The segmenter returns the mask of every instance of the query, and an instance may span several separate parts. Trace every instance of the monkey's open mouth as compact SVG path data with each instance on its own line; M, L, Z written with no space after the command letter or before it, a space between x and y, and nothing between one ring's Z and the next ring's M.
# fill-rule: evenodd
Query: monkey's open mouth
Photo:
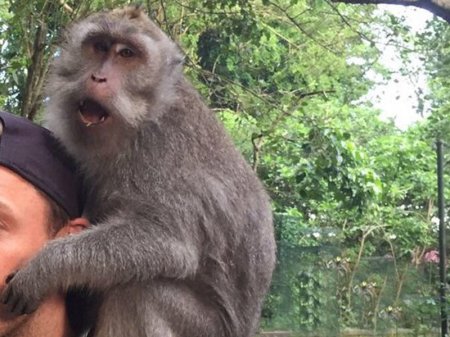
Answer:
M91 99L87 99L80 102L79 107L79 112L81 120L86 126L97 125L102 123L106 121L109 117L109 113L98 103Z

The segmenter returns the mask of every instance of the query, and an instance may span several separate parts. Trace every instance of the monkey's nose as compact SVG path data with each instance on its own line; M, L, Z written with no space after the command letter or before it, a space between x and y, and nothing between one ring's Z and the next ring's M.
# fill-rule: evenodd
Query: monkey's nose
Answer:
M107 81L106 77L99 76L94 74L93 75L92 73L91 78L94 82L100 83L105 82Z

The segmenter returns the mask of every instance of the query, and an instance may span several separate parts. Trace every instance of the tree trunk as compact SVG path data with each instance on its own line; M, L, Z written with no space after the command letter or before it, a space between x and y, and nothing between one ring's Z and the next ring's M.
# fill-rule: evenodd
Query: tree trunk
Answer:
M30 65L27 70L27 80L21 107L21 115L26 117L31 120L34 119L42 104L42 91L46 72L48 67L45 52L47 28L45 22L41 21L40 25L36 31L33 46L33 51Z

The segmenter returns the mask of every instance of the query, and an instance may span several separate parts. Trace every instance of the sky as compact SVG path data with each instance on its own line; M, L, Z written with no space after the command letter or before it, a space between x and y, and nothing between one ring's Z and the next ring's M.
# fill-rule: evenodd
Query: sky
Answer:
M394 75L390 81L384 85L380 85L374 88L367 96L371 100L375 107L381 110L380 117L384 120L393 119L397 127L403 130L422 118L416 111L417 99L415 91L419 87L426 91L426 79L424 74L420 72L421 62L418 58L411 61L412 66L419 69L415 76L411 78L406 77L399 74ZM378 8L384 11L388 11L398 16L404 16L406 24L410 26L412 31L419 32L425 28L426 21L432 19L432 14L419 8L391 5L379 5ZM402 61L398 57L394 47L383 46L384 52L381 59L382 63L394 71L399 68Z

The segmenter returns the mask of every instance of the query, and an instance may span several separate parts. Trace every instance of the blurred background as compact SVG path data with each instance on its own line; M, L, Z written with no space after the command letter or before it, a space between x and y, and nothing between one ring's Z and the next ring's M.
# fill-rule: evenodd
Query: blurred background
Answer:
M185 52L185 73L226 126L240 150L263 181L272 198L278 247L278 263L271 289L262 313L261 332L274 336L440 336L438 228L435 141L440 138L448 145L450 136L450 25L443 19L450 9L442 9L440 18L422 9L401 6L349 4L327 0L180 0L176 1L142 1L151 17ZM124 5L127 1L0 0L0 107L40 123L45 100L42 90L50 59L58 53L57 44L64 27L92 12ZM445 195L449 196L449 165L445 169Z

